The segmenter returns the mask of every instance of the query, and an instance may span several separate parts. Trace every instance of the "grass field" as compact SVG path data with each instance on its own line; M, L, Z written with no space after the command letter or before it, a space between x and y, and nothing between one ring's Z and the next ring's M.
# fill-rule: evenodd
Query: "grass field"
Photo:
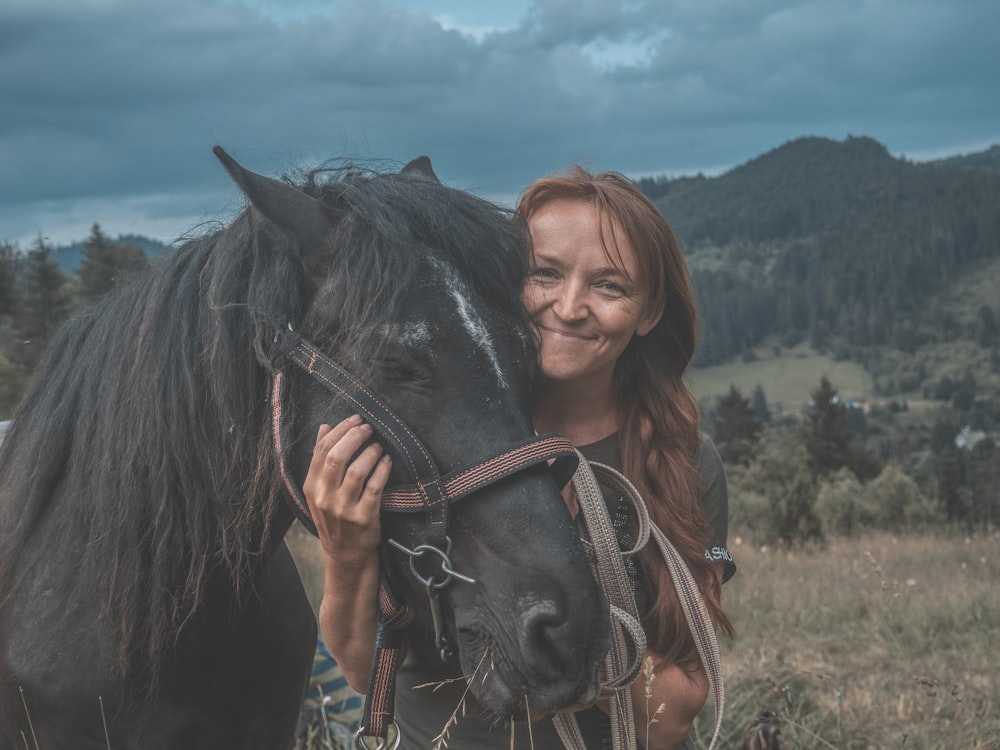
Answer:
M871 399L873 395L872 380L860 364L849 361L836 361L831 357L814 353L805 346L792 350L783 350L779 357L762 348L753 362L734 362L716 366L689 370L689 380L699 400L714 403L715 399L725 395L733 385L748 399L758 384L762 387L773 415L798 415L825 375L843 398Z
M1000 598L996 595L1000 573L1000 534L967 537L948 535L897 536L882 534L830 541L826 546L791 551L761 548L736 535L730 541L740 569L725 589L725 602L738 631L735 639L721 642L727 683L727 703L720 749L736 750L754 716L763 709L777 714L784 748L859 750L1000 750ZM311 596L318 597L317 551L312 542L292 540ZM711 710L699 721L699 747L706 747Z
M771 710L780 717L783 748L804 748L942 750L1000 748L1000 602L996 583L1000 574L1000 536L897 536L881 534L854 539L833 540L826 547L792 551L761 548L733 539L739 573L726 587L724 600L738 631L736 639L722 643L729 695L723 748L737 748L747 726L759 710Z

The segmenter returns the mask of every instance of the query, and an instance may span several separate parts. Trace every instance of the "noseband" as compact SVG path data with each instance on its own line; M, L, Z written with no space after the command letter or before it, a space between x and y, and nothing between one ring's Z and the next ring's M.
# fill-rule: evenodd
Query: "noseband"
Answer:
M448 516L450 504L500 480L548 461L560 487L571 479L578 462L578 454L566 438L559 435L530 436L501 453L442 476L429 451L410 428L362 382L288 327L276 335L272 395L272 427L280 473L287 491L288 504L300 522L315 536L317 532L301 490L288 471L285 456L290 444L284 412L287 362L295 365L355 409L389 447L396 463L404 468L412 482L385 488L381 509L405 513L422 512L426 514L424 542L411 549L389 538L388 543L410 557L410 570L427 591L439 650L444 660L452 650L445 639L438 592L455 578L472 583L476 581L454 570L449 557ZM394 710L395 677L402 644L402 632L413 621L413 611L395 598L383 574L379 592L375 651L362 722L355 744L366 749L365 736L379 738L376 748L385 748ZM437 561L441 573L418 572L417 561L426 558Z

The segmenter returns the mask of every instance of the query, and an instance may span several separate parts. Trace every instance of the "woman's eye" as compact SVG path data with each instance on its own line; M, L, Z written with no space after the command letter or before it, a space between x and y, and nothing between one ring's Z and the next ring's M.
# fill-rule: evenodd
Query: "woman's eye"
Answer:
M609 281L604 281L599 283L599 288L606 292L614 294L623 294L624 290L621 286L613 282Z

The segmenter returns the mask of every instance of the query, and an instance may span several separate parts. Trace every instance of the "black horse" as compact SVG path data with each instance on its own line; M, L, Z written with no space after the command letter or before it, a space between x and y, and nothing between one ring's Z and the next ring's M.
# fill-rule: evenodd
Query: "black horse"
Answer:
M316 643L314 619L283 537L295 518L285 501L283 471L301 483L319 424L337 422L357 409L298 368L284 368L287 457L275 444L273 382L288 353L277 345L291 328L345 368L413 429L443 475L501 452L533 435L523 399L535 354L518 301L529 248L524 226L510 212L438 182L425 158L392 175L355 170L316 170L299 186L249 173L216 149L251 204L231 225L182 245L170 258L65 324L14 417L0 456L0 746L51 750L66 748L289 748ZM455 661L470 675L484 660L492 666L471 685L482 706L500 717L523 715L526 702L540 715L593 695L596 667L607 646L606 610L555 482L543 461L479 489L450 510L451 565L475 583L457 581L440 591L444 640L458 646ZM437 652L425 588L410 574L407 555L386 545L383 557L392 589L416 611L411 647ZM427 524L424 513L386 515L383 526L403 548L421 545ZM395 460L393 482L412 482Z

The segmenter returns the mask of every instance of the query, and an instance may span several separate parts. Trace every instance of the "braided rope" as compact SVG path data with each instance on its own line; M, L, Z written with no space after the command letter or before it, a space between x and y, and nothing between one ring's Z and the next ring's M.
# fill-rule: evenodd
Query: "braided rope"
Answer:
M617 750L636 748L633 706L629 687L639 674L646 649L645 636L639 623L635 598L624 567L624 558L635 554L653 538L667 566L707 677L714 702L715 726L708 750L713 750L720 734L725 698L721 659L713 625L700 590L683 559L661 530L650 521L645 503L633 484L618 471L604 464L588 462L580 453L580 462L573 480L586 532L585 543L595 575L609 602L612 621L611 647L601 669L601 696L609 698L612 746ZM633 505L637 521L636 543L632 549L621 551L596 474ZM574 714L566 711L553 717L555 727L567 750L582 750L586 747Z

